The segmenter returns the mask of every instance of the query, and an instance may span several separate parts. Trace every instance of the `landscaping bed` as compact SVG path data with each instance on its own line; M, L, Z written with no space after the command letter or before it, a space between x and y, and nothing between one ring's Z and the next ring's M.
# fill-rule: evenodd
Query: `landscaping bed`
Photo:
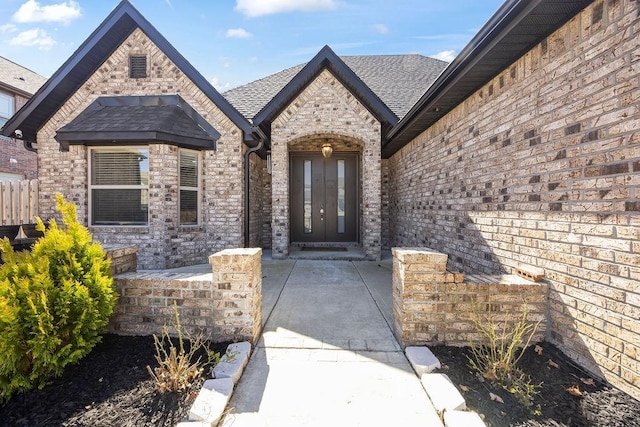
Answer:
M78 363L67 367L63 376L53 380L41 390L35 390L14 396L9 402L0 408L0 426L173 426L185 418L204 380L195 381L191 389L179 398L173 393L158 394L146 366L155 366L153 338L111 335L107 334L88 356ZM523 406L508 392L479 379L468 365L467 359L468 349L442 346L430 348L444 366L439 372L446 373L462 392L469 408L483 415L485 423L490 427L515 426L640 426L640 402L626 394L599 381L572 364L570 360L551 344L540 343L541 354L536 353L533 346L526 352L518 366L531 377L531 382L543 385L529 408ZM210 345L212 350L224 353L228 343ZM577 385L582 396L574 396L566 390ZM505 403L491 401L490 393L499 396ZM559 367L551 366L549 359Z
M485 424L491 427L514 426L630 426L640 426L640 402L621 391L599 381L575 365L561 352L550 343L540 343L537 353L534 346L529 347L518 365L520 369L531 377L531 384L542 384L538 394L534 396L532 405L528 408L520 404L512 394L481 379L469 366L467 357L470 353L468 348L438 346L430 348L444 367L436 372L446 373L464 396L468 407L484 417ZM491 393L502 399L504 403L491 399Z
M189 409L202 385L203 379L196 380L189 391L179 395L172 393L159 394L145 366L157 367L154 344L152 336L120 336L107 334L91 353L77 364L68 366L62 377L52 380L42 389L16 395L0 409L0 425L16 426L173 426L187 417ZM211 344L210 349L224 354L228 343ZM205 368L204 374L209 374L210 368ZM206 355L202 353L202 360L206 360Z

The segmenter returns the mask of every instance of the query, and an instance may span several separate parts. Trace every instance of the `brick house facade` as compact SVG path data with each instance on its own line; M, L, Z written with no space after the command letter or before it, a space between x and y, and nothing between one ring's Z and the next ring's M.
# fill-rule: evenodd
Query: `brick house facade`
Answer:
M547 338L589 370L635 396L640 398L640 215L639 52L640 8L635 0L572 1L558 2L509 0L449 66L417 58L339 58L327 47L305 65L219 95L127 1L122 2L55 76L76 88L71 93L57 94L52 80L2 132L20 130L38 145L41 213L53 213L53 192L60 191L78 205L79 215L100 242L138 244L140 268L166 268L205 262L207 256L217 250L241 246L271 247L274 258L287 257L292 244L335 244L333 238L316 237L317 227L324 227L330 198L314 205L313 193L337 185L338 205L354 203L335 224L346 233L350 223L357 231L343 242L359 246L369 259L379 259L381 250L397 246L427 246L449 255L450 266L471 273L511 272L521 263L545 268L549 297ZM192 149L195 127L185 129L171 144L156 130L154 139L142 145L147 183L136 203L148 210L148 219L139 224L97 224L91 210L102 188L94 179L99 148L112 147L131 153L137 145L131 136L108 139L108 123L88 129L87 140L61 141L64 128L78 126L97 99L165 96L176 96L217 132L213 147ZM416 78L423 67L434 67L417 85L403 87L377 86L380 76L409 69ZM182 154L189 145L199 167L196 186L183 186ZM189 190L197 193L197 220L192 224L182 224L183 203ZM148 58L145 77L132 77L132 55ZM336 163L331 164L318 153L329 143ZM315 187L315 164L323 164L319 187ZM556 20L532 27L527 21L552 17ZM389 68L374 76L369 75L382 60ZM384 83L411 84L406 75ZM344 171L335 182L326 179L335 169ZM293 229L298 214L302 232ZM345 164L353 169L351 182Z
M42 76L5 58L0 57L0 128L17 111L24 106L31 97L47 79ZM0 182L4 179L35 179L37 175L37 155L35 150L30 150L24 145L23 141L9 137L0 136Z

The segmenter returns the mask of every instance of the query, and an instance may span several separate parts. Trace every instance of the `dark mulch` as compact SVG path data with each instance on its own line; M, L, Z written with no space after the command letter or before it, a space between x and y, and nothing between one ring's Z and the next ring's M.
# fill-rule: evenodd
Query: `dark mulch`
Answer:
M156 367L155 350L152 337L127 337L107 334L88 356L75 365L67 367L62 377L53 380L41 390L35 390L16 395L0 409L0 425L6 426L173 426L187 416L189 409L202 385L203 379L196 381L188 392L180 395L170 393L158 394L145 366ZM209 345L212 350L224 353L228 343Z
M525 373L531 376L531 382L535 384L543 383L539 392L534 398L532 407L528 408L520 404L513 395L501 388L493 386L486 381L481 381L468 364L469 349L439 346L430 348L444 366L439 372L446 373L459 389L469 388L462 392L469 408L484 416L485 423L491 427L514 426L540 427L545 426L640 426L640 401L594 378L575 365L560 351L550 343L541 343L542 354L538 355L531 346L520 361L519 366ZM571 395L566 389L576 385L582 394L581 398ZM493 393L503 399L504 403L492 401L489 393ZM549 364L550 359L557 364L557 368ZM589 386L590 379L594 379L594 384ZM539 415L533 414L537 410Z

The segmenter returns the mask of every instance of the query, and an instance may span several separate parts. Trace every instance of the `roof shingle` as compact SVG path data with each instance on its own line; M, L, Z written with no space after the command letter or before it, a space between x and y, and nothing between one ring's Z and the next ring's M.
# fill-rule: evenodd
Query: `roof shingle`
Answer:
M447 65L444 61L415 54L407 55L382 55L344 56L340 57L346 64L387 106L397 117L402 118L416 102ZM292 79L301 71L305 64L301 64L228 91L222 94L231 104L247 118L252 118Z
M46 82L47 78L40 75L3 57L0 56L0 85L6 86L12 89L16 89L27 94L32 95Z

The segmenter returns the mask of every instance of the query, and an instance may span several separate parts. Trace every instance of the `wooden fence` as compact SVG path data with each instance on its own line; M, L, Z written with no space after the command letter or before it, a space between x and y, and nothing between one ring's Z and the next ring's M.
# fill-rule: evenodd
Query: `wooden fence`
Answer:
M0 181L0 225L17 225L35 223L35 218L38 214L38 180L33 180L11 181Z

